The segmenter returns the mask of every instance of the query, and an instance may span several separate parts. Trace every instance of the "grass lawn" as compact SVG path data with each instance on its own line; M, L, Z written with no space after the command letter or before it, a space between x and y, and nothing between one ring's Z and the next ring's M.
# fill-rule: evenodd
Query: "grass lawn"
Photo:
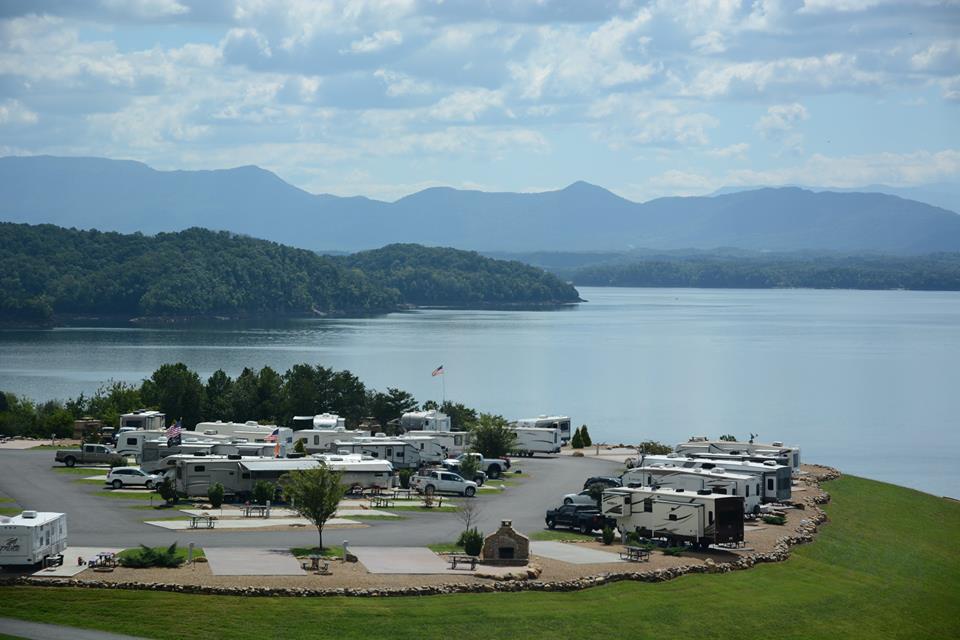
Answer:
M447 501L445 498L444 502L444 506L427 508L422 506L408 505L401 505L390 507L385 510L394 511L402 511L425 512L429 513L434 512L448 513L457 511L457 506L446 506Z
M427 545L430 550L441 553L462 553L464 548L453 543L437 543L433 544Z
M105 475L109 473L110 469L109 467L95 467L97 468L80 467L52 466L51 468L54 472L68 474L79 474L87 477L100 474Z
M254 600L232 596L197 596L151 591L110 591L32 587L0 587L0 615L165 639L196 638L196 619L217 621L204 627L204 638L392 638L454 637L462 640L497 637L545 638L574 637L632 638L659 637L808 639L813 638L960 638L960 561L956 533L960 527L960 504L899 487L846 476L826 486L835 499L827 509L831 517L814 544L798 547L789 561L728 574L688 576L666 583L620 583L572 593L469 594L412 598L275 598ZM157 615L165 611L192 611L192 616Z
M20 514L22 511L21 509L14 507L0 507L0 515L7 516L12 516Z
M551 530L545 529L529 533L528 536L531 540L544 541L578 541L595 540L596 534L582 534L573 530L561 529Z
M148 501L153 499L155 503L163 503L163 499L155 492L144 492L130 493L123 491L116 492L109 490L95 492L95 495L108 498L116 499L139 500L144 500Z

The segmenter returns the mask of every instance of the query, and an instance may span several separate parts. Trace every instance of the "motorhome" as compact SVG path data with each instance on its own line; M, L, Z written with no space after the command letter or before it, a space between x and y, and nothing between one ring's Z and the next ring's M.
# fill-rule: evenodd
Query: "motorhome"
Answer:
M311 453L328 452L337 440L348 441L362 437L370 437L370 432L362 430L348 430L340 428L330 429L301 429L292 433L294 447L298 441L303 441L306 452Z
M14 517L0 516L0 566L18 566L39 564L47 557L61 554L67 548L67 530L66 515L62 513L31 511L27 510Z
M625 488L610 488L603 491L601 503L601 513L606 517L614 518L622 537L631 532L646 538L666 538L670 545L686 541L703 549L711 544L742 542L744 533L744 497L718 494L707 491L687 491L680 489Z
M432 431L447 432L451 431L451 422L448 415L436 410L409 412L402 414L400 421L400 425L404 431Z
M548 428L559 429L560 438L563 443L567 442L572 438L571 427L571 419L567 416L551 416L541 415L535 418L526 418L515 421L514 426L519 427Z
M335 429L346 430L346 419L334 414L324 413L311 416L294 416L292 419L292 425L295 431L308 429L327 430L333 430Z
M766 456L781 459L780 463L791 467L795 475L800 472L801 458L801 447L785 445L781 442L763 443L717 440L711 440L704 436L693 436L688 441L676 445L675 452L684 455L717 454L730 454L746 456Z
M449 457L449 453L439 438L434 438L429 431L427 435L418 435L404 434L396 439L411 443L418 447L420 457L422 462L429 464L438 464ZM365 439L361 438L360 442L369 442L374 439Z
M756 475L735 473L719 467L711 469L696 468L690 469L678 468L674 466L652 465L629 470L621 476L623 486L631 488L644 487L682 489L686 491L697 491L708 490L714 493L740 496L744 498L744 514L759 514L762 501L762 478Z
M189 443L168 447L165 443L153 442L146 442L139 461L142 470L148 473L164 473L175 467L177 459L190 458L198 456L227 456L231 455L246 457L274 457L276 445L267 443L219 443L209 444Z
M516 435L516 439L512 449L515 454L529 456L537 454L559 453L562 445L559 429L555 428L512 426L512 429Z
M675 454L666 455L642 455L632 463L631 467L640 467L656 465L672 466L685 469L699 468L708 469L722 468L726 471L739 474L757 475L762 479L762 502L782 502L792 499L792 479L790 467L769 462L765 463L759 463L731 460L720 462L706 458L695 458L682 456Z
M262 442L272 435L277 428L275 425L261 425L254 421L249 421L242 423L215 421L217 422L201 422L196 425L194 431L197 435L226 437L231 440L246 440L250 442Z
M158 411L142 409L130 413L122 414L120 417L119 431L139 430L154 431L162 431L166 426L166 418L165 414Z
M448 457L455 457L469 450L471 440L469 432L451 431L419 431L415 430L405 432L404 437L428 436L434 439L446 449Z
M391 462L395 469L418 469L423 463L418 446L412 442L396 439L374 437L365 439L352 441L336 441L333 448L335 453L355 453Z
M314 468L321 464L343 473L341 483L351 486L388 488L394 485L393 467L389 462L382 460L365 459L359 456L337 456L331 454L297 459L281 459L257 457L225 456L176 456L175 479L177 492L189 496L206 496L210 486L216 483L223 484L226 493L245 500L251 495L255 484L261 480L277 483L284 474L297 470Z

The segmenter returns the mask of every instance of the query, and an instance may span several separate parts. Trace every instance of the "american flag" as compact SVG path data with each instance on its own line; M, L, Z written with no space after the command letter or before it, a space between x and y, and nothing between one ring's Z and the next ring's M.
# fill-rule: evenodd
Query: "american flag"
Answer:
M277 442L278 438L279 430L279 428L276 428L270 435L265 438L265 441L270 442Z
M177 437L181 435L182 431L181 420L178 420L176 423L167 428L165 434L168 439Z
M444 367L445 366L441 365L434 370L433 371L431 375L435 377L435 376L442 375L444 372Z

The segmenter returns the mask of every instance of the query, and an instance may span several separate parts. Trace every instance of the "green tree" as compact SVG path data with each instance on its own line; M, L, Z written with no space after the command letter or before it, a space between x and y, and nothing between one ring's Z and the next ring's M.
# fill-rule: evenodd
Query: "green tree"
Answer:
M233 381L222 369L218 369L208 379L204 387L203 420L214 421L218 420L229 421L233 419L231 412L231 397L233 386Z
M244 368L232 386L229 401L233 420L242 421L257 419L258 398L257 387L257 374L252 368Z
M577 427L570 443L573 449L583 449L582 429Z
M516 439L516 434L508 425L506 419L499 415L481 413L476 424L471 429L473 441L472 449L487 458L501 458L513 450Z
M400 418L402 414L413 410L418 406L415 398L408 392L395 388L388 388L386 393L371 391L367 393L366 413L375 419L382 429L386 430L389 422Z
M284 375L282 410L283 421L288 422L295 416L311 416L321 413L321 379L322 367L315 367L304 363L293 365Z
M720 436L720 440L723 441L732 442L736 442L737 440L735 436L731 434L725 434Z
M350 427L357 426L364 416L366 401L366 388L362 381L348 370L334 372L329 381L329 395L327 396L328 410L344 418Z
M306 454L307 452L305 444L303 439L297 439L294 446L294 451L299 454Z
M256 386L257 404L251 419L279 421L283 394L283 378L269 366L265 366L258 372Z
M208 488L208 498L213 508L220 508L222 505L224 500L225 490L224 486L220 483L215 483Z
M460 462L459 466L460 470L460 475L466 480L472 480L476 477L477 473L480 469L480 462L478 458L474 456L465 456Z
M281 483L285 497L290 505L298 514L307 519L317 528L319 540L319 551L323 551L323 526L335 514L340 501L348 488L340 483L342 473L332 471L325 466L321 465L313 468L293 471L282 476Z
M162 499L169 505L177 503L179 497L173 480L171 477L167 476L157 485L157 491Z
M587 425L581 425L581 442L583 447L589 447L593 445L591 438L589 434Z
M120 414L131 412L143 406L140 389L123 381L115 381L111 380L100 386L90 399L87 408L89 415L101 420L107 425L119 426Z
M175 420L182 418L185 427L190 428L200 423L204 392L204 388L199 376L182 363L163 365L155 371L149 379L145 380L141 388L141 397L145 404L157 407L171 419Z
M254 485L252 494L253 499L256 504L265 505L267 501L272 500L274 497L276 488L274 484L265 480L258 480Z

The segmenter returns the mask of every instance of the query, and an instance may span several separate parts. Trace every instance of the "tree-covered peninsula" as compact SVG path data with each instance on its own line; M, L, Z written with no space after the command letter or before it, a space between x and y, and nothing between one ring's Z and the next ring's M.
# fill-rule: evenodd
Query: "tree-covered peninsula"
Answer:
M393 246L357 256L324 256L272 242L197 228L152 236L66 229L54 226L0 223L0 321L49 324L60 318L83 316L122 318L151 317L238 317L313 314L359 315L386 312L412 305L482 306L507 304L548 305L578 301L577 290L537 268L493 260L469 252L421 247L417 245Z

